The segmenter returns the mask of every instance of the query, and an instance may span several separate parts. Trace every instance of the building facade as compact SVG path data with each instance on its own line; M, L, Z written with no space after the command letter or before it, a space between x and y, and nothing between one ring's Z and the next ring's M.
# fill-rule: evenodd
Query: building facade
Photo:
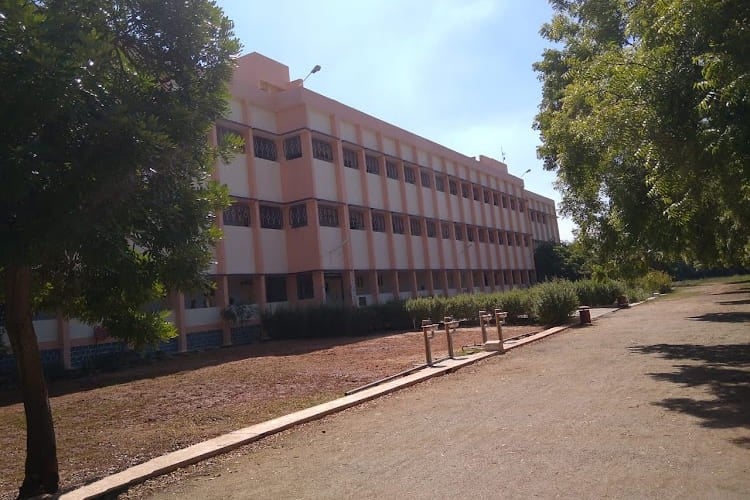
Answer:
M533 251L537 241L560 242L554 201L525 190L522 178L509 174L506 164L488 157L471 158L304 88L301 80L290 81L288 67L255 52L240 58L230 87L231 99L229 115L217 123L211 139L215 144L231 133L243 138L245 145L228 164L218 163L213 177L228 187L233 204L216 220L224 235L215 250L215 263L210 271L217 285L210 293L174 293L169 304L180 337L162 348L181 351L246 342L251 334L222 320L221 312L230 305L251 304L258 310L317 303L363 305L425 295L504 290L535 283ZM116 349L116 344L90 326L56 317L38 319L36 326L43 350L69 368L94 351Z

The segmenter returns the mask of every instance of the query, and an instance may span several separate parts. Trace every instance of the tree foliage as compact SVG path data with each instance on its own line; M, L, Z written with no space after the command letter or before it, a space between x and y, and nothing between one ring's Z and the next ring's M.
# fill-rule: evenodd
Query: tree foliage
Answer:
M742 0L670 0L634 2L630 0L553 0L554 18L542 27L541 34L553 43L535 66L543 83L543 96L535 123L543 142L538 151L547 169L556 171L563 196L562 210L580 226L580 240L592 247L602 259L644 269L655 262L688 260L714 266L750 263L750 3Z
M213 225L213 214L226 200L225 192L211 181L210 173L217 154L207 141L211 124L223 114L226 104L226 85L232 73L232 56L240 50L231 23L211 0L133 0L0 0L0 114L5 122L0 132L0 271L7 303L8 333L19 368L29 433L25 482L21 496L56 490L58 484L45 453L54 455L54 433L37 431L47 424L49 410L41 375L31 317L33 308L53 310L106 326L112 335L140 345L169 337L175 331L158 312L143 308L146 303L162 299L168 289L197 287L210 261L211 249L218 235Z

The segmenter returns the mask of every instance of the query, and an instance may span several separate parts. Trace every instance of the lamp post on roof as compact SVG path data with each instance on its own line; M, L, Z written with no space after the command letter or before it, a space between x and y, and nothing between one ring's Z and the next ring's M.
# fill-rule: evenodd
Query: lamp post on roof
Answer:
M303 83L313 74L318 72L322 69L320 65L315 65L302 81Z

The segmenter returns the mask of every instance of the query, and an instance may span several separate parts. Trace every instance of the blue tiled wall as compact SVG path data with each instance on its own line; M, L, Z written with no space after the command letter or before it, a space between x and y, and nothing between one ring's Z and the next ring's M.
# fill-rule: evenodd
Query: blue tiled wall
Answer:
M223 343L222 334L222 330L218 330L214 331L202 332L187 334L187 350L190 351L210 348L221 347Z
M260 340L261 330L259 325L255 325L251 326L247 326L234 328L231 331L232 344L235 345L249 344Z
M178 338L174 338L166 342L160 343L159 350L166 353L178 353Z
M122 342L111 343L95 344L83 346L71 347L71 368L80 368L87 359L92 359L102 355L123 352L126 350L126 345Z

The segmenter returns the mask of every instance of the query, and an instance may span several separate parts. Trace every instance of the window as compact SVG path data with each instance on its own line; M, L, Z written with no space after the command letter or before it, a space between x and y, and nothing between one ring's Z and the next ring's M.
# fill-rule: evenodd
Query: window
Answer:
M483 194L484 203L490 203L490 192L484 189Z
M503 195L502 196L502 208L507 209L507 196Z
M223 224L229 226L239 226L250 227L250 213L249 206L243 203L234 203L226 208L223 213Z
M388 178L397 180L399 179L398 170L398 166L396 162L388 160L387 162L386 160L386 174Z
M296 134L296 136L289 137L284 140L284 145L285 159L290 160L302 157L302 148L300 136Z
M277 161L277 153L276 144L274 140L258 136L253 136L254 155L255 157L272 161Z
M386 230L385 222L385 218L384 214L378 213L372 213L371 221L372 223L372 230L375 232L385 232Z
M358 153L354 150L347 148L343 148L343 160L344 166L350 168L355 169L359 169L358 158Z
M314 298L314 293L313 278L312 273L302 273L296 275L297 285L297 298L300 300L310 299Z
M421 236L422 234L422 225L420 219L414 218L410 218L410 229L411 235L416 236Z
M384 274L379 272L377 273L377 277L376 279L378 288L380 288L382 289L384 285Z
M289 212L289 220L291 228L303 227L308 225L308 222L306 206L305 204L298 204L290 207Z
M374 156L370 155L366 155L366 172L372 174L379 175L380 171L380 167L378 158Z
M469 198L470 194L470 189L468 184L462 184L461 186L462 196L465 198Z
M529 247L530 245L530 239L528 234L525 234L523 237L524 241L524 245L525 247Z
M277 302L287 302L286 276L265 276L266 300L270 303Z
M547 225L547 214L542 214L542 220L543 224Z
M446 274L447 282L447 288L449 289L453 289L455 288L454 277L454 272L450 271L449 270Z
M441 226L441 237L444 239L449 239L450 237L450 227L448 223L442 221Z
M476 201L480 201L480 191L479 187L475 185L476 186L472 186L473 200Z
M404 174L404 178L405 182L412 184L416 184L416 174L414 168L410 166L406 165L403 166Z
M283 217L281 208L276 206L260 205L260 224L262 228L273 229L283 229Z
M437 191L441 192L445 192L445 178L442 176L435 176L435 186Z
M495 243L496 235L496 234L495 230L489 229L488 231L487 229L487 234L489 243Z
M478 228L478 239L480 243L485 243L487 239L487 233L486 229L482 228Z
M457 183L454 179L449 179L449 190L451 195L457 195L458 193Z
M218 125L217 124L216 129L217 144L220 146L228 141L239 141L241 142L238 146L231 148L232 152L237 153L245 153L245 148L242 132Z
M494 206L498 206L499 204L499 197L498 193L494 192L492 194L493 204Z
M426 228L427 236L430 238L434 238L436 237L437 229L435 221L427 220L426 223Z
M523 213L525 210L524 205L524 201L520 199L519 199L518 203L519 207L519 211Z
M506 241L508 246L514 246L514 240L513 233L509 232L507 232L506 235Z
M392 229L394 234L404 234L405 232L404 220L403 216L396 215L392 215Z
M516 199L515 197L511 197L510 200L510 204L511 210L516 210Z
M454 227L455 239L460 241L463 240L463 228L460 224L456 223L455 222Z
M515 235L515 242L516 246L522 246L521 236L520 233L514 233Z
M475 228L471 227L467 227L467 240L470 242L474 242L475 240Z
M355 286L357 294L361 294L365 293L365 280L363 275L355 275Z
M322 205L318 207L318 211L319 225L326 227L338 227L339 225L338 211L337 207L323 206Z
M333 162L333 151L332 147L330 143L324 140L316 138L312 139L313 158L329 162Z
M533 222L535 222L536 217L535 216L535 212L532 210L529 211L530 219Z
M505 244L504 243L504 232L502 231L497 231L498 244L501 245Z
M429 188L431 187L431 175L429 171L425 170L421 170L420 173L420 180L422 187Z
M365 230L364 217L364 211L356 209L351 208L349 209L350 229L356 230Z

